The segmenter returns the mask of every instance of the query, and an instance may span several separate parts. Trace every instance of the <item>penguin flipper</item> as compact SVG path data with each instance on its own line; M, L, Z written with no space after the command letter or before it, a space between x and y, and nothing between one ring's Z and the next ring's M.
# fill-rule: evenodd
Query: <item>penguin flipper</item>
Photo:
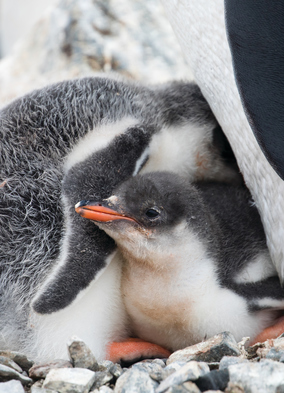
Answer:
M66 230L62 244L60 256L51 273L34 299L32 306L37 313L44 314L49 314L64 308L73 302L79 293L85 289L107 266L110 261L109 257L116 248L114 241L91 222L83 219L76 213L74 208L75 204L88 196L93 199L102 199L110 196L114 188L121 182L132 175L136 168L137 163L140 159L148 144L150 136L149 130L143 127L132 127L122 134L114 138L107 147L94 153L82 162L76 164L68 170L63 181L63 193L65 224Z

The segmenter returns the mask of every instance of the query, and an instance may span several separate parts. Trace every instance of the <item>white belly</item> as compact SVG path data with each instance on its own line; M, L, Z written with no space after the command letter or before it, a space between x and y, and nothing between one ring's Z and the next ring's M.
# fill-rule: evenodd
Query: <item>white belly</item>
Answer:
M122 281L122 295L130 321L133 334L145 340L159 344L171 350L176 350L196 343L223 331L231 331L238 341L245 336L255 336L264 327L268 324L268 315L253 316L248 313L245 300L228 289L219 287L212 262L205 259L198 264L198 270L189 265L184 268L155 270L148 269L144 266L125 266Z

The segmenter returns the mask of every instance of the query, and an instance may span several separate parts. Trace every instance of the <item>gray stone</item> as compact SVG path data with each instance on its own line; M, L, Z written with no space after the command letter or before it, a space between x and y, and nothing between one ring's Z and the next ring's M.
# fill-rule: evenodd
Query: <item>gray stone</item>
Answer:
M110 371L110 370L114 365L114 363L113 362L108 360L103 360L105 361L98 362L98 371Z
M283 337L279 337L276 339L270 339L266 341L261 343L259 342L247 348L248 358L248 359L252 359L256 357L265 358L266 358L268 353L273 349L271 356L275 353L281 352L280 357L281 360L282 358L282 350L284 353L284 337L282 336Z
M248 362L248 360L246 359L234 356L224 356L221 360L220 362L219 369L220 370L228 368L231 365L238 364Z
M201 392L199 388L198 388L196 384L190 381L186 382L181 385L186 388L188 393L199 393Z
M270 360L265 359L258 363L243 363L229 366L228 371L229 369L230 382L238 384L248 393L275 393L278 386L284 384L284 365L280 363Z
M145 371L148 373L151 378L157 381L161 381L164 379L165 373L164 369L158 364L150 362L142 362L134 364L132 368L136 368L140 370Z
M94 388L98 388L110 382L114 379L114 375L109 372L103 371L99 371L95 373L95 379L94 383L92 387L92 389Z
M20 381L14 380L10 380L12 381L4 382L0 383L0 393L25 393L25 391Z
M102 386L98 391L100 393L113 393L113 391L110 387L106 386Z
M221 370L214 370L202 376L195 381L196 384L202 392L209 390L220 390L224 391L226 388L228 384L229 380L229 374L228 369L225 369Z
M0 364L5 365L11 368L12 368L16 371L20 373L23 372L22 368L16 363L11 359L9 358L4 356L0 356Z
M155 389L159 384L152 380L146 371L141 370L137 368L131 368L120 376L117 381L115 386L114 393L154 393Z
M1 356L7 357L12 360L20 366L23 370L27 371L33 366L34 362L31 360L27 358L27 356L19 352L6 350L0 350L0 356Z
M225 393L245 393L244 389L243 388L240 384L229 382L227 388L225 389Z
M157 364L161 366L163 369L166 365L166 358L165 361L162 359L156 358L158 359L146 359L140 362L141 363L148 363Z
M203 393L224 393L220 390L208 390Z
M75 368L84 368L89 369L93 371L97 371L99 370L99 366L97 361L95 357L91 351L88 347L83 341L76 338L72 340L72 341L68 346L69 354L72 362Z
M19 373L13 369L7 366L3 365L0 364L0 381L5 381L13 379L19 380L23 385L31 384L33 382L32 379L29 378Z
M55 360L52 362L40 364L35 364L29 371L29 376L34 379L38 379L45 378L51 369L58 368L71 368L73 367L71 363L69 361L60 359L59 360Z
M189 390L183 386L181 385L175 385L171 387L164 393L189 393Z
M123 370L121 366L118 364L112 364L110 368L109 367L109 371L115 378L119 378L123 373Z
M90 393L113 393L113 389L110 388L110 387L103 385L105 386L102 386L98 389L91 390Z
M44 382L43 387L47 389L51 389L55 390L60 393L86 393L89 391L95 380L95 372L87 369L77 368L64 368L62 369L52 369L48 374Z
M207 340L186 348L175 352L171 355L167 361L167 365L175 361L189 361L191 360L202 361L210 363L215 362L219 362L223 356L227 355L230 356L240 356L240 351L236 341L233 335L229 332L223 332Z
M165 371L172 370L176 371L180 369L182 367L188 362L186 361L174 361L170 363L165 367Z
M56 391L55 390L47 389L36 386L32 386L31 389L31 391L29 392L34 393L56 393Z
M210 370L207 364L202 362L191 361L187 363L177 371L172 374L163 381L161 383L157 389L156 388L156 393L162 393L173 385L179 385L187 381L195 381L200 377L210 372Z
M158 382L160 382L168 376L168 375L165 371L161 366L160 364L149 362L140 362L133 365L132 368L135 368L148 372L149 376L154 380Z
M266 354L266 358L269 359L281 362L285 363L284 362L284 350L278 351L277 352L275 348L273 348Z

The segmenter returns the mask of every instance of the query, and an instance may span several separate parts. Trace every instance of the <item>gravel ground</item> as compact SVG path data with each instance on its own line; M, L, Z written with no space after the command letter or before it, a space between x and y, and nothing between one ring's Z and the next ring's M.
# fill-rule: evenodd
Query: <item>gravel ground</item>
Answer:
M86 393L90 392L99 393L196 393L204 392L249 393L284 393L284 336L248 347L246 337L238 344L230 332L224 332L205 341L175 352L167 359L148 359L137 362L131 365L113 363L109 361L98 362L83 341L77 340L73 341L69 346L70 361L64 360L57 360L44 364L36 364L23 354L11 351L0 351L0 393Z

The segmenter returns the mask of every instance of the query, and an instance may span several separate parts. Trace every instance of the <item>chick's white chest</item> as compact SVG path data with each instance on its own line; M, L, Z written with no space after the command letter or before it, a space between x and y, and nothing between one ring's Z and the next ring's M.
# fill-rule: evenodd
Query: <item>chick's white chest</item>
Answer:
M205 336L209 337L226 330L231 331L237 339L241 339L244 335L254 335L260 328L260 321L248 313L246 300L231 291L221 287L217 279L214 262L208 258L202 245L191 242L191 246L187 244L175 253L169 251L154 254L155 264L146 261L132 260L125 256L121 285L121 290L123 299L129 319L132 334L145 340L159 344L171 350L176 350L203 340Z

